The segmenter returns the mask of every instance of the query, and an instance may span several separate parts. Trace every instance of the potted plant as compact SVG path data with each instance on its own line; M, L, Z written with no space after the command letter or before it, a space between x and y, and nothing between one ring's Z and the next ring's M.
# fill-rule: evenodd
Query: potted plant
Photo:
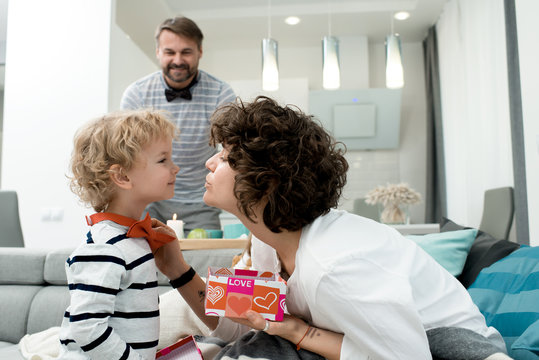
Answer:
M388 184L385 186L378 186L367 193L365 203L373 205L378 204L380 211L380 222L388 224L409 224L409 214L408 209L409 205L415 204L421 202L421 195L416 191L412 189L405 183L401 183L399 184Z

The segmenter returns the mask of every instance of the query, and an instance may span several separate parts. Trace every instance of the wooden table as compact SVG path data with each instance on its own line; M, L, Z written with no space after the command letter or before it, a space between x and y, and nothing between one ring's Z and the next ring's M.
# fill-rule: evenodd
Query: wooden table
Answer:
M241 238L233 239L211 238L206 239L180 239L180 245L182 250L189 250L212 249L243 249L247 244L248 240Z

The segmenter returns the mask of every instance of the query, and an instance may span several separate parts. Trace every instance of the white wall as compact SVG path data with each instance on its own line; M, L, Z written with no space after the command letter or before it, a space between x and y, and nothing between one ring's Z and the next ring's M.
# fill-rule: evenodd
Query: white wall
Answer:
M57 0L51 1L29 0L9 1L5 84L4 141L2 168L2 188L16 190L19 197L20 214L25 242L28 247L48 247L75 246L83 238L84 212L69 189L66 176L74 131L87 119L102 114L107 110L110 19L111 1ZM61 221L42 221L42 215L50 216L53 209L57 209Z
M112 12L114 0L91 1L81 0L18 0L9 2L4 125L1 180L2 188L16 190L19 197L20 215L26 247L60 248L77 246L84 239L87 227L83 216L94 212L80 204L69 188L67 174L74 132L86 121L119 107L119 100L126 85L143 74L157 68L115 25L111 25ZM59 215L58 221L50 221L50 215Z
M4 95L3 86L0 92L0 189L2 189L2 181L1 183L2 177L2 152L3 144L2 146L3 136L3 127L4 99ZM1 70L3 74L4 66L0 67L0 72Z
M536 15L539 11L539 3L535 0L515 0L516 11L520 66L522 105L522 112L524 128L527 191L528 197L528 213L530 237L530 245L539 246L539 132L539 104L536 99L539 92L539 70L537 66L537 60L539 56L539 50L537 46L537 31Z
M122 95L127 86L141 77L159 69L158 65L143 52L116 23L116 6L113 6L111 27L110 50L109 99L109 111L119 110ZM154 37L150 33L149 37Z

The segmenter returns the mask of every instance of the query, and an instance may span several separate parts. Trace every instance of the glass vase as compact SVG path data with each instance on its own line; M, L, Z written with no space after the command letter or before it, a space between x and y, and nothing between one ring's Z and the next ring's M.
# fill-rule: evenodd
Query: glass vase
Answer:
M387 224L409 224L409 204L390 203L385 206L379 204L379 208L380 222Z

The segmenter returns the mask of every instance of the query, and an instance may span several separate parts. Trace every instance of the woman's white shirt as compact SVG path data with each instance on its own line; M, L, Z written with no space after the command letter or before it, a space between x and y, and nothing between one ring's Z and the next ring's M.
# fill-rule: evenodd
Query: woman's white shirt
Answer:
M433 328L452 326L466 328L489 338L503 349L504 341L495 329L486 327L484 319L463 286L457 280L411 240L407 239L390 227L362 217L338 210L331 210L328 214L320 217L303 229L295 261L295 269L287 284L287 309L289 313L311 322L314 326L345 334L340 354L342 359L432 359L425 331ZM275 250L253 236L251 252L253 267L260 270L280 271L280 264ZM237 324L227 319L221 319L215 335L238 333L249 328L238 329Z

